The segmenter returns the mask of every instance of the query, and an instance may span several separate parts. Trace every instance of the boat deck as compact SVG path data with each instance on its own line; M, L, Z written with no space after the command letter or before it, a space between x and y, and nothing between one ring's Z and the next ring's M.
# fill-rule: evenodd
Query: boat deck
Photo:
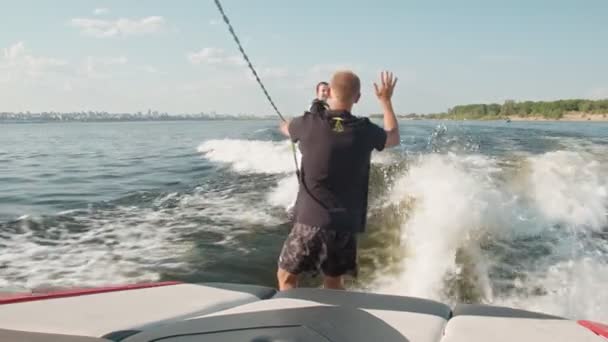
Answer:
M415 342L548 341L608 341L608 327L592 322L571 320L540 313L494 306L461 304L454 307L435 301L411 297L318 289L296 289L279 293L271 288L249 285L213 283L197 284L167 282L34 294L14 295L0 299L0 341L56 342L103 341L145 342L150 341L183 342L202 341L384 341Z

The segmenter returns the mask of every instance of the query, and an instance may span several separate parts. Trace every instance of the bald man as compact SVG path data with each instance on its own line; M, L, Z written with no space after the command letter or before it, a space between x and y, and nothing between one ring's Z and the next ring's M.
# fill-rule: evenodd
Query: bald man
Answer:
M297 287L299 275L306 273L323 273L324 287L332 289L344 289L343 275L357 276L357 234L364 232L366 223L369 173L372 150L380 151L400 144L400 134L391 99L397 80L390 72L381 72L379 85L374 83L375 92L384 114L384 128L379 127L367 118L354 116L351 111L362 95L359 76L350 71L339 71L334 74L329 83L328 103L329 109L323 112L307 112L303 115L281 125L280 129L283 134L299 144L302 155L300 182L296 203L295 223L283 246L279 257L277 274L279 289L285 290Z

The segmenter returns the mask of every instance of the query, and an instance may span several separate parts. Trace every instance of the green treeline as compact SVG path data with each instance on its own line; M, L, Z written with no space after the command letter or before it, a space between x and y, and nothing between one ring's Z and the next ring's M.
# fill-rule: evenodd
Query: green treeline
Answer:
M542 117L546 119L558 119L562 118L569 113L577 113L590 115L597 114L608 115L608 99L597 100L575 99L568 100L548 101L531 101L517 102L513 100L508 100L501 104L477 104L459 105L454 107L443 113L429 114L400 114L398 117L412 119L448 119L461 120L465 119L470 120L492 120L505 119L510 116L521 117ZM382 117L382 113L374 113L370 117Z
M509 116L530 117L543 117L549 119L559 119L568 113L575 112L587 114L608 114L608 99L599 100L571 99L569 100L547 101L533 101L517 102L513 100L508 100L502 104L478 104L460 105L453 108L449 109L447 113L432 114L424 117L431 118L467 119L476 120L505 118Z

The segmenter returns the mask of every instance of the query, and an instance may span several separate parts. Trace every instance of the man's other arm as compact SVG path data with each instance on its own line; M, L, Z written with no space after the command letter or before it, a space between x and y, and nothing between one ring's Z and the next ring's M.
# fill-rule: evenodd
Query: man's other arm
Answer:
M290 138L293 142L297 142L301 139L304 128L303 116L299 116L285 122L281 122L279 126L280 132L286 137Z
M290 137L289 128L290 121L289 120L280 123L279 128L280 132L285 136L289 138Z

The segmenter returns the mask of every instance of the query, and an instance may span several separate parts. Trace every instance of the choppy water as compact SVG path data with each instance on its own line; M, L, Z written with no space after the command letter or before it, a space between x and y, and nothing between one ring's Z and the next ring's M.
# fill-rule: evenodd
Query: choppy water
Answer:
M274 121L215 121L207 122L174 122L11 124L0 125L0 288L34 288L52 286L87 286L168 279L191 281L225 281L275 285L276 258L289 227L284 209L295 199L296 183L289 144L277 134ZM419 296L447 301L483 302L520 307L570 317L608 321L608 143L608 125L601 123L483 123L402 121L402 148L375 154L373 160L369 228L360 243L361 278L351 286L358 289Z

